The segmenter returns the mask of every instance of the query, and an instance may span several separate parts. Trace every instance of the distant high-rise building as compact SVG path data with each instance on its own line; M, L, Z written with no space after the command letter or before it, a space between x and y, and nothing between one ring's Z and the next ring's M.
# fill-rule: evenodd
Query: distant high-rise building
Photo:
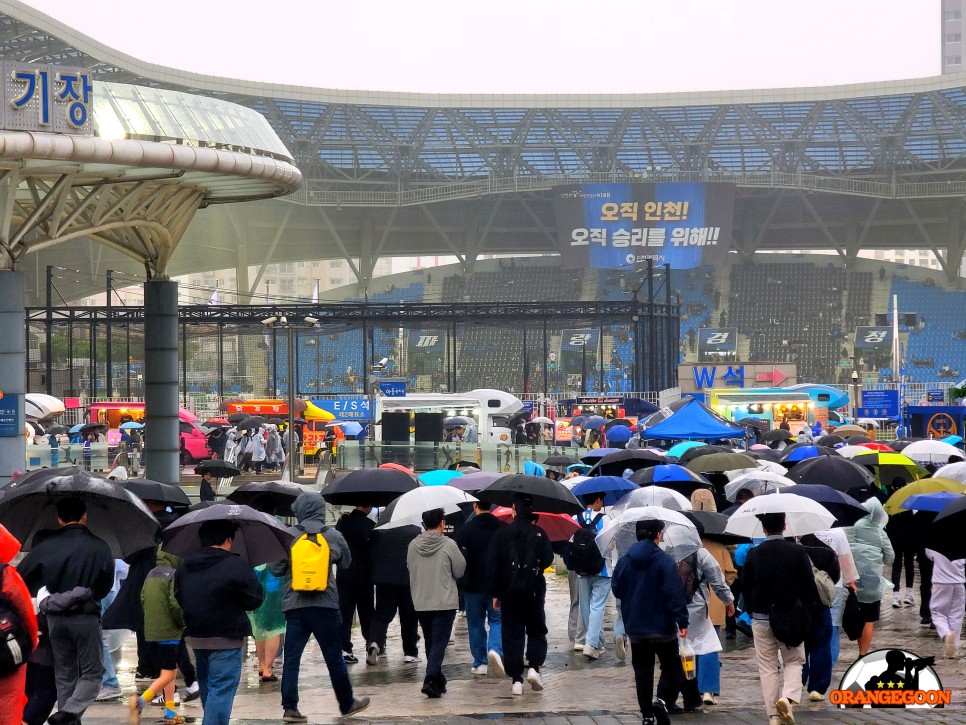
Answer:
M941 5L942 10L941 23L941 36L942 73L956 73L964 70L963 64L964 48L963 41L966 34L966 24L963 12L964 0L942 0Z

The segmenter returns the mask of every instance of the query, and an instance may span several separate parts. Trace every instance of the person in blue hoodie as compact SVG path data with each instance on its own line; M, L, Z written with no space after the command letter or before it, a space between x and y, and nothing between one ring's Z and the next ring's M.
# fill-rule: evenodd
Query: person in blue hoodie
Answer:
M689 620L684 584L673 559L659 548L664 522L654 519L645 519L636 523L637 542L617 563L612 580L612 592L619 601L626 635L630 638L632 658L637 694L642 714L642 725L670 725L670 719L665 701L660 696L664 692L677 694L685 679L678 648L678 637L686 637ZM654 665L655 655L661 664L661 679L658 686L658 698L652 702Z

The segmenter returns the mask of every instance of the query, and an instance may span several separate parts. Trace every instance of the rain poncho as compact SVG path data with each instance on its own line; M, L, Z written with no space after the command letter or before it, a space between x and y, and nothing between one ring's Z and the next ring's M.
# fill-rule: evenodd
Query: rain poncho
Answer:
M285 452L283 446L281 437L275 426L268 426L268 437L266 445L266 462L270 464L280 464L285 462Z
M891 582L882 576L883 566L892 564L894 560L894 551L884 528L888 518L879 500L873 497L862 503L871 515L860 519L848 532L848 540L859 576L857 596L860 603L872 603L881 601L886 592L892 588Z
M708 654L722 650L722 645L709 616L708 606L711 599L715 598L723 602L730 603L734 601L734 596L717 561L711 553L703 548L697 551L698 571L694 572L700 584L695 589L691 602L687 605L689 622L687 638L692 645L697 655Z
M267 565L261 565L254 568L256 576L264 591L265 595L263 602L257 609L248 613L255 641L264 641L283 633L286 627L286 620L282 607L284 578L276 577L269 570Z

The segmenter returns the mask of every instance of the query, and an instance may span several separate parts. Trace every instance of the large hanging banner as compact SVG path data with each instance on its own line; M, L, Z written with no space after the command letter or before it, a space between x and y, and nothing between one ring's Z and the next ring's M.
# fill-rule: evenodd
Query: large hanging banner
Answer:
M674 182L670 183L624 183L578 184L554 187L555 210L563 264L567 267L621 268L633 269L651 259L658 265L669 264L672 268L687 269L720 262L731 246L735 186L728 183Z

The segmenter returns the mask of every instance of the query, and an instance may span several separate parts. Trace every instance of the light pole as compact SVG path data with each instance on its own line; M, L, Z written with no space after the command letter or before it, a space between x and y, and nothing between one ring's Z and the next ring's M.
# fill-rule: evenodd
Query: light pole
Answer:
M852 402L852 413L853 423L858 419L859 389L859 372L853 368L851 375L851 379L853 391Z

